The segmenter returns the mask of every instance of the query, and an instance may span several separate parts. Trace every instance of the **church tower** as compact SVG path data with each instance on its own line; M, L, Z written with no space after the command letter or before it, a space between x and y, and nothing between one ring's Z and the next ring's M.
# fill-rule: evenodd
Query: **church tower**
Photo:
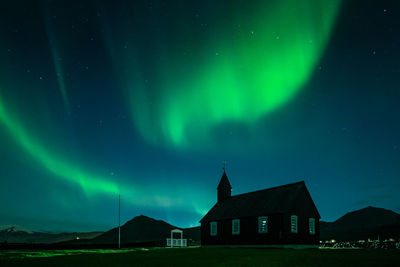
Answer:
M218 202L222 201L231 197L231 192L232 188L229 181L224 168L224 171L220 181L217 188L218 194Z

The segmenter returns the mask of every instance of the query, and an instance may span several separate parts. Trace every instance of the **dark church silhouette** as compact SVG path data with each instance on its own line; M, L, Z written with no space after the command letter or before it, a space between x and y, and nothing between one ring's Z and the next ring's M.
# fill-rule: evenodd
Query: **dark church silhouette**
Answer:
M224 169L224 172L217 188L218 194L218 201L211 209L201 220L201 245L290 245L294 244L311 245L317 245L319 242L319 223L320 215L303 181L257 191L231 196L232 188Z

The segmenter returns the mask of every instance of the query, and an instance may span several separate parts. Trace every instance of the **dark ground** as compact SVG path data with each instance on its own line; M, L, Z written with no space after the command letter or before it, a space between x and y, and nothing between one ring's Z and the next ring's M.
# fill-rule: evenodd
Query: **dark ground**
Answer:
M34 258L26 257L13 258L11 253L3 252L0 255L0 266L114 266L216 266L338 266L342 267L347 266L400 266L400 250L390 249L392 250L377 249L373 250L359 249L305 249L301 250L285 249L241 248L191 248L175 249L163 248L159 249L156 248L145 250L138 249L124 253L111 253L89 254L87 253L63 256L45 257L38 257Z

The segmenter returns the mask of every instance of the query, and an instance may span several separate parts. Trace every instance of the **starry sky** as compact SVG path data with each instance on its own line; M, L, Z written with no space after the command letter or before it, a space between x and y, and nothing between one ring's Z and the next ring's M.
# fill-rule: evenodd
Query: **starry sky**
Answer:
M34 230L61 231L106 230L118 224L118 195L121 194L121 222L142 214L163 220L180 227L198 226L201 218L217 200L216 187L222 174L223 160L235 194L304 180L324 221L333 221L347 212L370 205L400 211L400 108L400 3L396 1L352 0L190 1L104 1L100 0L76 1L53 0L29 1L16 0L1 4L0 15L0 224L18 224Z

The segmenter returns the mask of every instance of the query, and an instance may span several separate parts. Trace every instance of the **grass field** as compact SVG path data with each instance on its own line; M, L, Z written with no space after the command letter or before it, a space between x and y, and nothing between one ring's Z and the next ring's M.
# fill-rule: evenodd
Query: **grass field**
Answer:
M390 250L376 249L372 250L356 249L305 249L301 250L285 249L243 248L160 248L143 249L137 248L135 249L111 250L70 250L48 251L0 251L0 266L123 266L241 266L364 266L400 266L400 250Z

